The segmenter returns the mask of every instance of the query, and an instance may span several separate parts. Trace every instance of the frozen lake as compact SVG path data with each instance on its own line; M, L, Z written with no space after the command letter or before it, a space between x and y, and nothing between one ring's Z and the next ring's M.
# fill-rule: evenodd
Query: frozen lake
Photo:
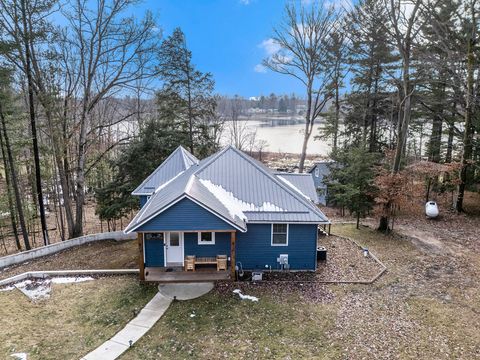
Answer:
M252 131L256 131L256 138L259 140L265 140L268 144L266 151L274 152L301 153L301 150L303 142L304 124L297 121L283 121L264 119L266 120L241 120L239 127L245 126ZM318 125L315 125L312 135L309 141L307 152L309 154L328 155L331 148L329 144L322 140L314 140L314 136L318 134ZM227 121L225 125L225 130L223 136L223 143L228 145L231 123Z

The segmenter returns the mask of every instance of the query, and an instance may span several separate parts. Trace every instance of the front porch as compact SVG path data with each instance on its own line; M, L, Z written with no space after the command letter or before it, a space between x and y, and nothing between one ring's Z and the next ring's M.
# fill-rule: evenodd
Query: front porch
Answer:
M169 282L206 282L224 280L230 280L230 267L228 267L227 271L218 271L214 268L210 267L202 268L198 268L195 272L191 271L184 271L182 267L172 267L168 268L156 267L145 267L145 281L150 282L168 283Z
M200 230L174 231L170 230L156 233L138 233L140 272L140 279L152 282L201 282L233 279L235 275L235 265L236 231L228 230Z

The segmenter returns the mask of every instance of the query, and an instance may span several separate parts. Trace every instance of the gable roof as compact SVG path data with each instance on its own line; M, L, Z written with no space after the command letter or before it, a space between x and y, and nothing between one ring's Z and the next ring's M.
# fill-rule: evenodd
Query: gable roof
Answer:
M161 186L165 184L193 165L199 162L197 158L181 146L180 146L168 156L166 160L149 175L132 193L132 195L151 195Z
M127 227L124 232L132 232L183 198L188 198L210 211L234 227L243 232L247 230L247 223L256 222L286 222L329 223L328 219L309 199L288 185L262 164L256 161L247 155L231 146L229 146L209 157L193 165L159 188Z
M308 171L308 173L313 173L313 172L317 167L319 170L321 175L325 176L330 174L330 168L329 166L335 162L331 160L326 160L324 161L316 162Z
M314 181L311 173L292 173L277 172L275 175L293 189L310 200L317 204L318 204L318 195L315 189Z

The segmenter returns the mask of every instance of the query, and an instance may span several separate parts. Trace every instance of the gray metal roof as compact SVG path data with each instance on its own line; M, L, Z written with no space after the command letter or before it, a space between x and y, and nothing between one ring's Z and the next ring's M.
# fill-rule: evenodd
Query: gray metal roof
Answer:
M331 173L330 168L331 164L335 163L334 162L334 161L329 160L331 161L326 160L328 161L323 161L315 163L308 171L308 173L314 173L312 172L316 169L314 168L318 168L320 172L320 175L325 176L327 176Z
M197 164L200 161L193 155L181 146L179 146L175 151L171 153L169 157L142 182L132 193L132 195L150 195L154 193L156 189L176 177L180 173L191 167L193 164Z
M159 188L128 226L124 232L131 232L154 217L179 200L186 197L196 202L241 231L247 231L247 223L276 221L280 222L329 223L325 215L303 194L279 178L267 168L240 151L230 146L190 167ZM302 185L306 184L307 180L302 180Z
M288 173L278 172L274 174L284 181L288 185L298 192L312 201L316 204L318 203L318 195L316 191L314 181L311 173Z

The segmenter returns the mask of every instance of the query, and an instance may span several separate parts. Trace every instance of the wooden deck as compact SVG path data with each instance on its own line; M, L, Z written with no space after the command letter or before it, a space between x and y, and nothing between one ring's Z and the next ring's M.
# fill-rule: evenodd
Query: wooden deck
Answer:
M145 281L150 282L157 282L161 283L174 282L208 282L222 280L230 280L230 271L216 271L216 269L211 268L199 269L195 272L191 271L185 272L182 268L174 269L172 271L168 271L164 268L147 267L145 270Z

